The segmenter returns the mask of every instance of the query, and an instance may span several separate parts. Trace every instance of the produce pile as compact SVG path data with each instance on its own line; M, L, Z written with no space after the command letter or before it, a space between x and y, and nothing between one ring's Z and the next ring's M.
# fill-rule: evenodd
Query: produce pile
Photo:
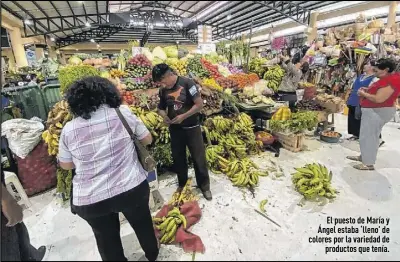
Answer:
M298 102L296 106L299 110L319 111L320 111L324 110L323 109L315 100L302 100Z
M188 59L188 63L187 70L192 73L196 76L200 78L205 78L210 77L210 75L209 71L204 68L201 61L201 56L196 56L192 58L190 58Z
M203 127L209 144L206 149L206 156L207 162L212 172L217 173L225 173L231 180L235 186L248 187L252 188L258 184L258 176L264 176L268 174L258 170L257 166L250 160L248 159L248 155L253 155L259 153L262 146L262 142L256 140L253 131L253 121L248 115L242 113L232 118L225 118L221 116L215 116L206 120Z
M205 86L202 86L202 90L201 91L202 97L204 100L204 105L202 110L201 113L205 115L210 115L214 113L220 112L222 109L222 100L219 92L215 90L209 89Z
M269 88L275 91L275 93L278 89L281 83L283 77L285 73L284 70L278 65L274 65L276 66L269 67L267 71L265 73L263 78L268 81L267 86Z
M315 200L321 197L324 197L330 199L335 198L338 191L334 189L331 185L332 177L333 176L332 171L329 171L326 167L322 165L317 163L308 164L303 167L295 168L297 172L292 174L292 181L297 191L304 196L305 199L310 200Z
M237 91L239 87L238 83L234 80L226 77L221 77L217 79L216 78L217 83L225 90L226 89L230 89L234 91Z
M127 74L123 71L116 69L111 69L110 72L110 77L113 78L121 78L126 76Z
M243 89L245 86L254 84L255 83L259 80L257 75L253 74L250 74L241 73L237 74L233 74L227 77L233 81L235 81L240 89Z
M62 129L68 121L69 122L73 118L70 112L68 103L64 100L62 100L54 105L54 106L51 110L48 115L47 124L47 130L42 133L42 137L48 147L48 151L49 155L54 156L58 156L58 150L59 140L61 133Z
M60 69L59 72L60 91L61 93L65 93L65 92L70 85L76 81L85 77L94 76L99 76L99 73L97 69L92 66L88 65L69 65Z
M318 112L310 111L305 111L303 112L299 112L291 114L289 119L285 118L285 120L281 120L271 119L270 122L270 129L275 132L285 132L300 133L306 130L311 130L317 126L318 122Z
M209 72L209 74L212 78L216 79L223 76L219 73L218 69L218 66L214 65L210 62L203 58L201 58L201 63L205 69Z
M153 111L146 111L141 108L133 107L135 106L130 106L131 111L138 117L140 118L152 135L155 140L156 145L157 144L161 143L166 144L170 142L170 135L169 131L168 126L164 124L163 119L160 115Z
M290 108L288 107L280 107L274 114L271 119L272 120L281 121L285 121L290 119L292 114Z
M152 65L152 63L148 60L146 56L139 54L129 60L126 67L125 71L128 77L134 78L143 77L151 73Z
M249 69L250 71L255 73L261 78L263 78L266 71L266 67L262 67L268 62L268 60L264 58L260 58L256 57L257 58L252 58L249 65Z
M276 103L269 97L263 96L265 95L252 96L248 96L244 93L239 93L238 97L240 101L248 105L253 106L261 104L269 105L274 106Z
M179 59L174 59L170 58L172 59L167 59L166 63L180 76L186 76L187 74L187 69L186 71L187 65L187 61L183 59L177 60Z
M179 209L178 207L174 207L171 211L168 212L167 216L160 218L153 217L153 222L157 225L154 227L160 231L161 235L160 243L163 244L170 244L175 241L175 237L178 229L181 225L185 230L187 227L187 222L185 216L181 214Z
M206 87L217 91L222 92L223 90L223 89L214 78L206 78L205 80L204 78L201 84L202 87Z
M236 74L243 73L243 70L238 68L235 66L229 63L221 63L221 65L227 68L229 69L227 70L229 70L231 74Z

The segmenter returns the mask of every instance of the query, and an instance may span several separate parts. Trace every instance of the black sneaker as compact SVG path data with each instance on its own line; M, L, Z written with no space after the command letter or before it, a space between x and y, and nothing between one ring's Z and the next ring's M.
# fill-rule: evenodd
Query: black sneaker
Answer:
M208 191L202 191L203 195L206 200L211 201L212 199L212 194L210 190L206 190Z
M38 248L37 256L35 261L42 261L44 257L46 252L46 247L44 246L42 246Z

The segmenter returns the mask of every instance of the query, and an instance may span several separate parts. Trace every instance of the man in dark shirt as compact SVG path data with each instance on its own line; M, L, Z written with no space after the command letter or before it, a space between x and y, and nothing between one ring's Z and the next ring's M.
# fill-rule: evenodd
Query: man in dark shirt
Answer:
M208 200L212 200L209 178L205 154L205 149L199 119L199 113L203 107L203 103L200 92L194 82L188 78L177 76L167 64L159 64L154 67L152 73L153 81L160 83L162 86L159 93L160 101L158 108L159 114L164 118L164 122L170 126L171 144L172 155L176 173L177 172L179 184L179 191L183 188L187 181L188 177L188 169L186 153L186 147L188 147L194 163L194 168L198 187L202 190L204 197Z

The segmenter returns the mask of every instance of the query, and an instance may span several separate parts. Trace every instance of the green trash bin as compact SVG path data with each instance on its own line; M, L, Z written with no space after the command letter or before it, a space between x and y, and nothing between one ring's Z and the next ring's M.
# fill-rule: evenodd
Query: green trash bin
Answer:
M62 100L62 97L60 91L60 85L58 84L51 84L43 87L42 91L46 102L47 111L49 112L56 103Z
M33 117L37 117L45 121L47 120L48 111L46 106L46 102L44 98L43 94L39 87L35 85L36 86L13 87L7 88L3 88L1 93L15 103L15 106L19 108L21 111L23 118L27 119L31 119Z

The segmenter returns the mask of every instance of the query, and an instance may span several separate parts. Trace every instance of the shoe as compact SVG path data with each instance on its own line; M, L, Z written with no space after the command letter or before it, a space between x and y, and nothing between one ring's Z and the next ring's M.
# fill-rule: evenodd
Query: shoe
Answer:
M42 246L38 248L37 256L36 261L42 261L44 257L46 252L46 247L44 246Z
M380 145L379 143L379 147L383 146L385 143L385 141L381 140Z
M206 190L208 191L202 191L203 195L206 200L211 201L212 199L212 194L210 190Z

